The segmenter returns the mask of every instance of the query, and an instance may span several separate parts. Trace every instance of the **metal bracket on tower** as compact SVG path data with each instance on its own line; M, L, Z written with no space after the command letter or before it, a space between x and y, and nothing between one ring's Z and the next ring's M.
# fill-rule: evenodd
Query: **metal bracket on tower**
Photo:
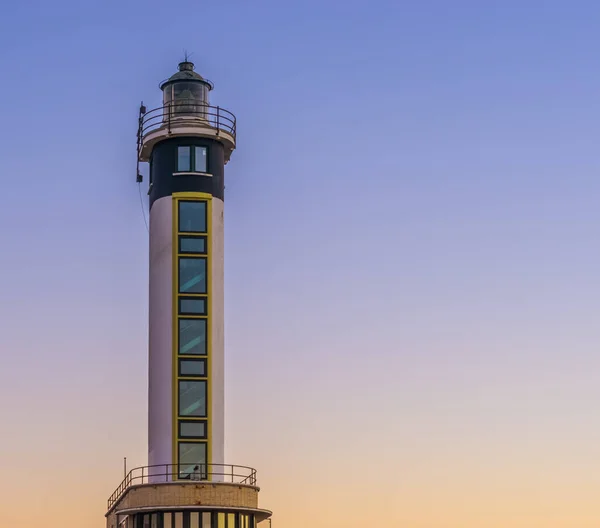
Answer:
M139 165L139 161L140 153L142 146L143 124L143 117L147 110L142 101L140 105L138 122L137 141L137 151L136 156L137 160L136 171L136 183L143 183L143 177L140 172Z

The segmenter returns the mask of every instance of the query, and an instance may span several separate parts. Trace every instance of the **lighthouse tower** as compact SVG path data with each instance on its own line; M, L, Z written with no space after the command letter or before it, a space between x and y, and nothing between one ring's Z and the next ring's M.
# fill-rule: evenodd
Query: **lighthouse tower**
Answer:
M186 60L180 63L177 72L161 84L162 106L149 111L143 104L140 109L137 140L138 182L142 181L138 163L149 162L149 345L148 466L132 469L108 500L107 528L251 528L271 515L270 511L259 508L256 469L226 463L224 457L224 169L236 145L236 118L230 111L210 105L209 94L214 86L194 70L194 64Z

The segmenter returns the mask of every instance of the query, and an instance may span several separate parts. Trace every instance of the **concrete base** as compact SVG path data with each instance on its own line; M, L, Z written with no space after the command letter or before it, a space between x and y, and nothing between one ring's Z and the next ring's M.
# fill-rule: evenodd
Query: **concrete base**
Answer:
M119 499L107 512L107 528L146 528L145 523L149 523L148 528L207 528L203 525L210 521L208 528L215 526L222 528L254 528L256 524L270 517L272 512L258 508L259 487L233 483L207 482L187 482L178 481L156 484L144 484L134 485L127 489Z

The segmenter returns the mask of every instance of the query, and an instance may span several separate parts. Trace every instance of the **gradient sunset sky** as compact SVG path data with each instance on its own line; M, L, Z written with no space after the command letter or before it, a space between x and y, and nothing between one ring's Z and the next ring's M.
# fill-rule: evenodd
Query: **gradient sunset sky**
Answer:
M379 0L75 1L22 0L3 4L0 16L0 118L0 353L0 528L104 528L106 500L120 482L124 455L130 467L146 464L148 239L135 177L135 135L139 102L160 105L158 82L172 74L188 49L199 72L216 83L212 101L233 111L238 117L238 148L226 170L226 457L229 462L257 467L263 507L274 510L273 528L597 528L600 524L600 60L600 3L592 1Z

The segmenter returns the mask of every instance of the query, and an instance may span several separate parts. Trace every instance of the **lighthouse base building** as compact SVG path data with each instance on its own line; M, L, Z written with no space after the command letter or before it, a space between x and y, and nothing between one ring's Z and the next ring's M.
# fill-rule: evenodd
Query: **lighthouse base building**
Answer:
M209 93L214 85L195 72L193 63L186 61L179 64L178 72L162 83L163 105L150 111L142 103L138 123L137 147L138 165L137 182L143 182L138 163L149 163L149 381L148 404L148 466L132 469L107 501L107 528L256 528L257 524L270 518L271 511L259 508L257 472L251 467L229 464L224 458L224 169L236 146L236 119L232 113L209 103Z
M255 483L229 482L174 481L150 484L140 477L139 481L132 481L126 484L109 499L109 509L107 515L107 528L255 528L256 524L270 517L272 512L258 508L258 499L259 489Z

